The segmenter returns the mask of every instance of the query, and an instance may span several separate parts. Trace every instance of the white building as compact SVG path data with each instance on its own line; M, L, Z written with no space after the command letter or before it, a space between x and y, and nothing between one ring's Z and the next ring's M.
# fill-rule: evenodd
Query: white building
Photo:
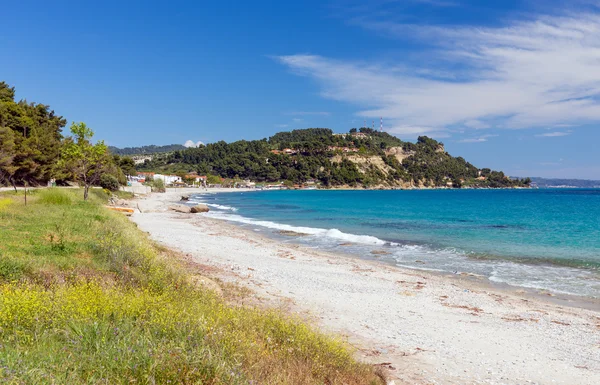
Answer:
M155 174L154 176L154 180L160 179L163 180L164 184L167 185L182 181L180 176L174 175L169 175Z

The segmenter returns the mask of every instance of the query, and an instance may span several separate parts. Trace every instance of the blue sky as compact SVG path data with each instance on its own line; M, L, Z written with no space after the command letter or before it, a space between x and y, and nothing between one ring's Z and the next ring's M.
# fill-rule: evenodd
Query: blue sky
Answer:
M424 134L443 141L451 154L464 157L479 167L490 167L521 176L600 178L600 97L600 3L593 0L549 1L384 0L258 1L114 1L92 2L70 1L32 1L4 2L0 30L0 78L17 88L17 97L48 104L70 121L84 121L111 145L122 146L263 138L283 130L311 127L328 127L339 133L383 117L385 130L409 141Z

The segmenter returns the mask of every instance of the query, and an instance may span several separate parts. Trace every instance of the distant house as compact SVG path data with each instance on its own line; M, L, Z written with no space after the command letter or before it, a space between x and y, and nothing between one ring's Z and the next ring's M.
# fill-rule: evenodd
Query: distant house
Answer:
M173 184L178 182L182 182L182 178L176 175L171 175L155 174L154 177L155 180L159 179L163 180L164 184L166 185Z
M184 179L193 181L195 183L202 183L206 182L207 178L206 176L201 176L196 173L191 173L186 175L185 175Z
M134 181L141 183L146 183L144 182L148 179L153 179L155 174L156 173L150 172L139 172L138 171L137 176L133 176L128 179Z

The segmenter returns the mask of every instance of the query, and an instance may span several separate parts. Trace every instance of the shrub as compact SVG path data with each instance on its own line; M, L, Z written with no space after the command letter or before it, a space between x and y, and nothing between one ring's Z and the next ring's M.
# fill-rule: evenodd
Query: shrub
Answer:
M155 179L153 183L153 186L152 191L164 193L166 191L164 181L161 179Z
M100 178L100 186L105 189L112 191L117 191L119 188L119 182L115 176L108 174L103 174Z

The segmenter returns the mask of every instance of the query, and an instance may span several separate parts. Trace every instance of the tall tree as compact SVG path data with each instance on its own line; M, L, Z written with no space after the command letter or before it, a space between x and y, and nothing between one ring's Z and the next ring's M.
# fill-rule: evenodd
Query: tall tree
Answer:
M27 183L31 185L46 183L52 176L56 164L56 160L59 156L62 138L61 130L66 124L66 120L57 115L44 104L28 103L25 99L15 103L15 90L4 82L0 82L0 127L11 129L14 146L14 155L11 162L13 170L7 178L12 185Z
M15 167L13 165L13 161L15 154L14 134L10 128L0 126L0 185L10 180L15 171Z
M73 122L70 129L73 136L66 139L62 152L62 160L66 168L70 170L77 181L83 184L84 188L84 200L88 199L89 188L100 181L101 175L105 172L111 161L107 147L102 140L93 145L91 141L94 133L84 122L77 123Z

